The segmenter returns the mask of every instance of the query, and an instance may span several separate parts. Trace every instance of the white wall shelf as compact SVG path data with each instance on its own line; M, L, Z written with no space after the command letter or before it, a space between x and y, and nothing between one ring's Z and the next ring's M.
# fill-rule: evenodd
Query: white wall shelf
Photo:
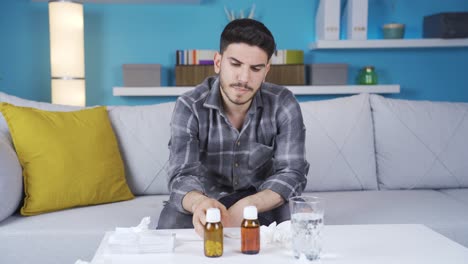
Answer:
M359 49L382 48L432 48L455 47L468 47L468 38L463 39L386 39L364 40L338 40L334 41L320 40L309 45L309 49Z
M400 85L332 85L328 86L285 86L296 95L319 95L342 94L374 93L384 94L393 93L400 93ZM178 96L194 88L195 87L188 87L113 87L113 95L116 96Z

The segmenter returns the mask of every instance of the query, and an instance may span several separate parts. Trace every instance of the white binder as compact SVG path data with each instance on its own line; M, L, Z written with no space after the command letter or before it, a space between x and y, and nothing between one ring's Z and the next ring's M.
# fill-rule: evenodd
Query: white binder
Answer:
M340 30L340 0L320 0L319 6L316 17L316 40L339 40Z
M367 40L368 24L368 0L348 0L347 3L345 12L346 20L346 33L347 39L356 40Z

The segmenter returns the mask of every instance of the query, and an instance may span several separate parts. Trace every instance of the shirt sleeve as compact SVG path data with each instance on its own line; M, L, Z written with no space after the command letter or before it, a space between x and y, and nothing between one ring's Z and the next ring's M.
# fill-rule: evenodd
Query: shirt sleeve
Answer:
M199 159L198 121L195 114L190 106L188 99L184 99L183 97L179 97L175 106L171 121L171 138L169 144L170 155L169 159L168 174L169 179L168 183L168 187L170 191L170 200L176 207L179 212L189 214L183 207L182 202L183 198L188 192L196 190L204 193L203 186L199 175L203 175L203 167Z
M269 189L279 194L287 202L290 197L300 195L306 186L307 181L306 177L309 169L309 165L305 158L305 128L299 103L297 101L290 91L280 102L280 105L276 115L278 130L275 141L276 146L274 154L275 170L272 175L267 178L259 187L259 190Z

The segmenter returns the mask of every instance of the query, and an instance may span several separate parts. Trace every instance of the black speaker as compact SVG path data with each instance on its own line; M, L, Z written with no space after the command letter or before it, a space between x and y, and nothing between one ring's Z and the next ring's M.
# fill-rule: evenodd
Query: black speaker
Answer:
M424 17L423 30L423 37L426 38L468 38L468 12L447 12L445 13L440 13L427 16Z

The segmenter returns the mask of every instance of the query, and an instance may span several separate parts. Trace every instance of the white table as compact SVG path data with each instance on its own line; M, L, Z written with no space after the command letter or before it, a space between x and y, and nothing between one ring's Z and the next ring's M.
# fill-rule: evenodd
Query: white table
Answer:
M468 264L468 249L422 225L335 225L333 226L325 226L324 233L324 250L320 263L325 264L351 264L355 263L364 264L439 264L443 263L454 264ZM219 258L208 258L203 255L203 242L192 229L175 230L177 242L174 253L145 254L135 255L130 254L108 255L104 254L107 240L111 232L106 234L92 261L93 264L111 264L130 263L134 264L177 263L197 264L202 263L221 263L226 264L253 263L257 264L266 263L270 264L299 263L318 263L294 259L290 250L271 245L262 247L258 255L245 255L240 252L240 239L225 238L223 256Z

